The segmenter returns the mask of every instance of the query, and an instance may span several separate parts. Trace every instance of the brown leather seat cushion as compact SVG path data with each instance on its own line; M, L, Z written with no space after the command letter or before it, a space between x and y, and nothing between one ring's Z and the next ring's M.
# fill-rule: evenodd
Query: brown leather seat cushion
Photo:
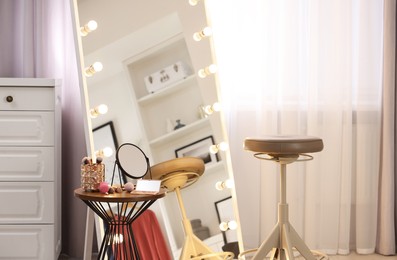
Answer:
M280 135L273 136L265 136L253 138L250 137L245 139L244 144L244 149L254 152L261 153L277 155L288 155L295 154L310 153L319 152L323 150L323 143L322 139L316 137L308 136L281 135Z

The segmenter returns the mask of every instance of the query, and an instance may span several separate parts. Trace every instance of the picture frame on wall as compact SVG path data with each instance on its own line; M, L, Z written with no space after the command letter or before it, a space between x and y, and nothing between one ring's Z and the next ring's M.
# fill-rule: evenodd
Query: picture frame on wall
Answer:
M179 148L175 150L175 154L176 158L189 157L197 157L203 159L203 160L206 165L213 164L219 161L218 155L210 153L209 149L211 145L215 145L213 136L208 136L189 144Z
M97 156L101 156L103 160L105 167L105 181L110 184L112 182L112 178L115 166L116 156L116 152L118 147L118 143L113 123L114 122L110 121L97 127L93 129L94 148ZM122 180L120 180L120 175L116 171L113 182L114 184L125 183L126 180L124 175L121 175Z

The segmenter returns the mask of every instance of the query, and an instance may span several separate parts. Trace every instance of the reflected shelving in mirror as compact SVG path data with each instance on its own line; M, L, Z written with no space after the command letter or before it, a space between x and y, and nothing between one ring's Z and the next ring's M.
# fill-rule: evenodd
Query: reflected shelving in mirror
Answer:
M163 98L168 95L170 95L178 91L191 85L195 84L196 78L193 74L181 80L171 84L158 91L149 94L137 100L137 102L141 105L148 105L152 102L154 102L159 99Z
M179 34L171 37L148 48L148 50L136 56L126 60L124 63L130 79L132 91L136 99L138 109L141 119L144 132L150 145L156 145L155 149L160 149L160 144L164 146L166 141L175 142L178 137L182 140L186 139L186 135L191 134L198 129L202 129L205 121L200 121L199 107L204 103L201 95L196 76L194 75L189 53L183 34ZM176 122L179 122L186 126L170 133L170 129L176 128ZM169 149L173 150L182 144L175 143L168 143ZM171 157L156 156L156 151L152 151L153 158L161 159L171 159ZM211 133L210 125L207 123L207 136ZM164 79L165 84L161 84L163 83L157 78ZM150 85L155 82L159 85L157 86ZM172 126L166 126L171 122ZM167 149L165 145L162 149Z
M177 71L180 72L186 71L184 77L194 74L189 54L183 34L179 33L179 34L170 36L157 43L154 42L144 51L127 59L123 62L128 72L133 89L137 100L151 93L150 86L148 78L157 72L166 72L166 68L173 65L178 62L184 66L183 71L181 70ZM155 88L156 92L162 88ZM162 84L164 88L168 84ZM173 80L168 80L168 82L163 82L166 83L170 82ZM177 75L169 75L173 77Z
M196 131L201 128L204 128L205 126L209 127L209 119L207 118L203 118L185 126L174 131L161 136L155 139L149 141L149 144L154 148L157 146L163 145L167 143L178 139L182 137L180 136L188 135Z

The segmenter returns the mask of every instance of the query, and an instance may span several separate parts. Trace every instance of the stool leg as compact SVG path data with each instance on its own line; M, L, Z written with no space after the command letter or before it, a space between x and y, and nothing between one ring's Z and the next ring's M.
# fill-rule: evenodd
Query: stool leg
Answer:
M281 259L286 259L290 260L295 259L293 253L291 240L289 234L290 225L287 223L282 225L282 239L281 243L282 247L280 260Z
M295 247L306 260L315 260L314 256L295 230L289 222L288 204L286 202L286 164L281 162L280 183L280 201L278 205L278 222L271 233L266 240L262 243L257 252L252 259L255 260L263 260L272 249L274 249L270 257L271 260L275 259L284 260L294 260L293 248Z
M306 260L315 260L315 258L308 247L307 246L292 226L291 224L289 234L291 241L293 245L300 253Z
M182 260L189 259L195 256L209 254L214 252L196 236L194 235L190 221L187 217L179 187L176 187L175 191L179 205L182 217L182 221L185 233L185 239L183 247L181 252L180 259ZM217 257L212 258L215 259L222 259Z
M272 233L268 236L264 243L262 243L254 257L253 256L252 260L263 260L267 255L273 248L278 248L279 246L280 236L280 232L279 225L276 225L273 229ZM272 255L276 255L277 253L275 250Z

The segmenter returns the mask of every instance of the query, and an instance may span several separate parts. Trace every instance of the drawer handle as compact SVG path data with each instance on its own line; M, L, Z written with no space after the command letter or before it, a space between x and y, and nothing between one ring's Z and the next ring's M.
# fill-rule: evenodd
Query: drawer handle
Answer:
M6 101L10 103L13 102L13 97L11 96L7 96L6 99Z

